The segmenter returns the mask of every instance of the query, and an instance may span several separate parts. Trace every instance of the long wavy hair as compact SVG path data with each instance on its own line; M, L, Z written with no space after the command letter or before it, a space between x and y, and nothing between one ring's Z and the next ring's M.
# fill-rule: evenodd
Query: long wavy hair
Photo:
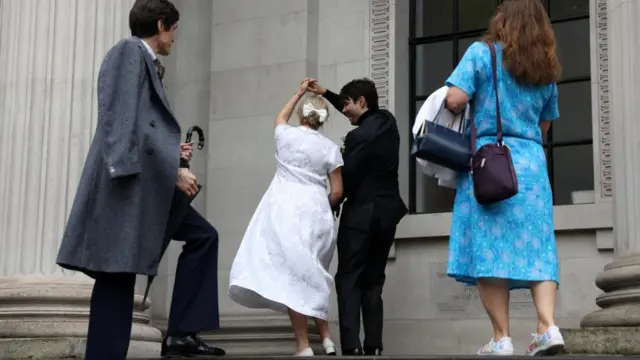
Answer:
M536 85L545 85L557 81L561 72L561 66L556 53L556 39L547 13L540 0L507 0L499 6L495 15L491 20L487 34L483 37L483 41L490 42L500 42L504 43L503 54L503 64L507 71L521 84Z

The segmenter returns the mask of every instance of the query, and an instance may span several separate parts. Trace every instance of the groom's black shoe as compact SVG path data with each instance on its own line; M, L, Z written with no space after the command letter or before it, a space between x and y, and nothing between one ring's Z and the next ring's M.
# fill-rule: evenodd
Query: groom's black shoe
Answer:
M363 354L363 353L362 349L357 348L355 349L350 349L342 350L342 356L362 356Z
M162 358L177 358L199 356L224 356L226 353L223 349L207 345L201 338L196 335L189 335L184 337L168 336L163 340L161 354Z
M368 349L365 349L364 351L364 355L369 356L382 356L382 350L378 348L372 348Z

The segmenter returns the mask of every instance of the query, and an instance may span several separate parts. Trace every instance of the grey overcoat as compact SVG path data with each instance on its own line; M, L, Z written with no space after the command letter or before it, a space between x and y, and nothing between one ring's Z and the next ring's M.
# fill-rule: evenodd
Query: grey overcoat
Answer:
M154 276L161 258L174 194L179 166L181 130L171 110L155 65L140 38L132 37L120 41L107 53L100 68L98 80L98 125L84 167L56 262L64 268L81 271L90 276L95 272L123 272Z

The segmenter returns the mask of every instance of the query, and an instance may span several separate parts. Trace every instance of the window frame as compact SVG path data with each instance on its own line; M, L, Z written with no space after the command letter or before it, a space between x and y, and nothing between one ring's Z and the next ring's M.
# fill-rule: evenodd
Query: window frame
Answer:
M416 36L417 0L410 0L409 9L409 116L411 123L408 127L409 144L409 154L411 150L413 136L412 129L413 122L417 114L416 104L427 99L428 95L417 95L417 84L416 80L417 68L417 47L422 45L447 41L452 41L452 55L453 69L458 64L460 57L458 46L460 40L472 37L480 37L486 32L487 28L463 31L458 31L459 23L459 0L453 0L452 13L452 32L428 36ZM574 146L593 145L593 139L594 135L592 130L590 139L579 139L568 141L553 141L553 126L551 126L547 134L546 140L543 146L547 153L547 168L553 196L554 206L571 206L579 204L556 205L556 195L554 189L554 159L553 155L554 149ZM414 215L439 214L446 214L452 212L417 212L417 171L415 158L409 155L409 187L408 200L409 214ZM588 82L592 81L592 73L584 76L565 78L557 82L558 86L577 83ZM568 22L584 20L589 20L592 15L590 7L589 14L551 20L552 25ZM552 16L549 1L545 1L545 7L550 17ZM498 6L504 1L496 0Z

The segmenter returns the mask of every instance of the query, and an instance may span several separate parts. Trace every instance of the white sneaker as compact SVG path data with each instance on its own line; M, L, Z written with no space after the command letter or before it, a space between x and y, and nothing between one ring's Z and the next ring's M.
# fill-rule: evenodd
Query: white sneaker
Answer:
M294 357L295 356L302 356L306 357L310 356L314 356L313 350L309 347L299 352L295 353Z
M510 356L514 354L514 350L511 337L503 337L497 342L491 339L489 343L482 347L476 354L486 356L488 355L499 356Z
M322 344L324 351L326 355L334 356L337 355L335 346L331 339L327 338L325 338L324 340L323 338Z
M564 339L558 327L554 325L548 328L546 332L542 334L533 334L533 340L524 354L528 356L547 355L555 355L564 349Z

